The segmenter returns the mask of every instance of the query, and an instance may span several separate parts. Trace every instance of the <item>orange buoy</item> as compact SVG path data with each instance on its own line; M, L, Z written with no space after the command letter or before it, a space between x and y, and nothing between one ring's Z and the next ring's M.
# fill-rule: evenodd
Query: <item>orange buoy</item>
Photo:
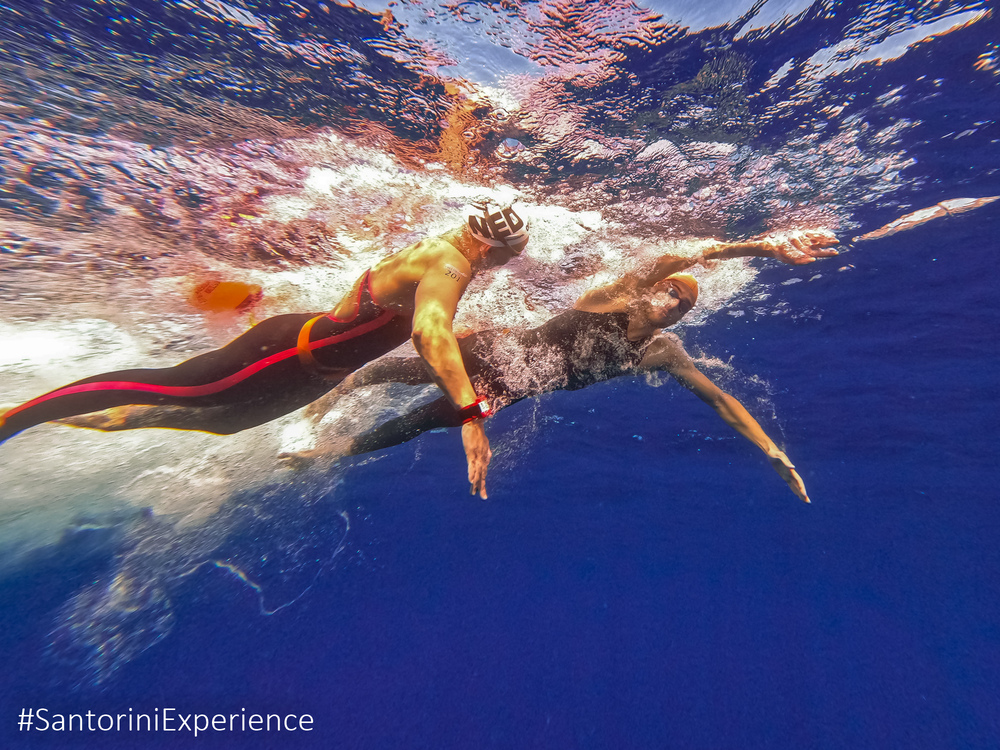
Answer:
M194 307L210 312L244 312L250 309L260 301L263 295L262 288L258 285L235 281L224 281L213 279L200 282L194 289L189 300Z

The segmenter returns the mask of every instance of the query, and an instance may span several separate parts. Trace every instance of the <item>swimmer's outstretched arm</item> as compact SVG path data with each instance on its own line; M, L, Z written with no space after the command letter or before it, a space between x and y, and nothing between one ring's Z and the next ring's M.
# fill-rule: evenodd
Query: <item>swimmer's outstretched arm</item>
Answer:
M716 241L694 257L682 257L666 253L655 261L650 272L640 276L641 287L649 287L672 274L686 270L695 265L720 260L748 257L771 258L790 265L800 265L814 262L819 258L837 255L838 251L831 247L840 243L833 233L824 229L796 231L772 235L757 239L739 242Z
M664 370L668 372L687 388L712 407L725 422L764 452L774 469L796 495L807 504L810 500L802 479L785 453L781 451L739 401L721 389L699 371L675 336L664 334L656 338L650 345L639 366L642 371Z
M759 257L775 259L790 265L802 265L814 262L818 259L837 255L838 251L832 247L840 242L831 231L824 229L812 229L769 235L757 239L740 242L717 242L702 252L699 262L745 257Z
M673 274L685 271L696 265L721 260L748 257L770 258L792 265L799 265L813 262L817 259L837 255L838 251L832 247L840 243L830 230L818 229L771 235L758 239L741 242L716 241L696 255L688 256L665 254L656 259L649 268L639 272L630 272L608 285L586 292L577 303L578 308L597 311L602 304L608 304L619 298L632 298L646 292L657 283Z

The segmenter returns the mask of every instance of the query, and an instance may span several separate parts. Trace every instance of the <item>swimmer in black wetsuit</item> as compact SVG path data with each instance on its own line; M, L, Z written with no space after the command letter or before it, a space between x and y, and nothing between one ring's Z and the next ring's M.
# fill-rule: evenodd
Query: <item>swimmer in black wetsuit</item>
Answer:
M481 419L490 413L484 398L477 395L463 368L461 357L451 326L458 303L472 277L481 270L503 264L524 250L528 237L524 222L513 209L479 204L468 207L463 227L436 238L423 240L387 258L365 273L329 314L284 314L264 321L223 348L193 358L171 368L117 371L80 380L9 410L0 417L0 442L43 422L130 405L169 406L168 414L178 417L176 426L226 434L253 427L306 405L334 387L346 375L411 338L420 357L462 421L471 492L486 497L485 478L491 454Z
M410 316L379 307L371 296L368 271L354 287L354 314L340 320L333 314L285 314L266 319L224 347L193 358L170 368L121 370L86 378L38 397L5 413L0 437L4 440L36 424L77 414L134 404L170 405L185 409L239 404L241 408L212 413L217 417L202 424L201 429L219 434L230 434L262 424L311 402L325 393L347 374L407 340L411 327Z
M717 243L696 260L663 255L650 273L630 276L582 295L573 309L556 316L541 326L530 330L482 331L458 339L465 366L479 393L486 394L496 411L525 398L556 390L575 390L619 376L665 370L712 407L724 421L764 452L775 470L802 501L810 502L804 484L788 457L774 443L738 400L720 389L698 370L676 336L660 330L678 322L693 306L698 296L695 278L679 272L698 261L754 255L800 265L837 252L828 248L837 241L827 232L807 232L751 243ZM284 456L294 464L305 463L325 455L355 455L396 445L432 429L457 426L458 422L444 400L440 398L384 424L344 445ZM332 392L309 407L312 417L319 418L349 390L377 383L396 382L414 385L429 382L417 358L384 358L354 373Z

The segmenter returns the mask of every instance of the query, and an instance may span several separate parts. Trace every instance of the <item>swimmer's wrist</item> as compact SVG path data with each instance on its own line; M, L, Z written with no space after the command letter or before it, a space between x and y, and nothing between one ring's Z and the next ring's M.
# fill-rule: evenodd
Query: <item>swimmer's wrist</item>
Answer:
M492 415L493 411L489 403L485 397L479 397L473 403L458 409L458 415L461 420L463 425L476 420L484 419Z
M795 467L784 452L777 448L776 450L767 452L767 457L771 462L780 464L789 469L794 469Z
M752 256L759 257L773 257L773 253L766 241L755 240L735 242L718 241L702 252L702 261L732 259Z

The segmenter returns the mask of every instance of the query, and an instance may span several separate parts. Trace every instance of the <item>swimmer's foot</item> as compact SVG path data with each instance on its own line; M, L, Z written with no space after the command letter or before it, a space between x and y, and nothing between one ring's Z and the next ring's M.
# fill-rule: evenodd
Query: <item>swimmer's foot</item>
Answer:
M286 452L278 454L277 459L286 467L295 471L300 471L311 467L323 454L315 450L308 451Z
M54 420L58 423L70 426L110 432L151 427L173 427L177 421L177 417L185 411L184 407L137 405L126 405L88 414L80 415Z
M328 438L324 441L322 447L301 451L279 453L277 457L287 468L297 471L307 469L321 462L332 463L345 456L352 455L353 439L340 437L335 439Z
M69 426L104 431L117 431L127 429L130 410L134 407L126 406L112 408L99 412L62 418L54 421L60 424L64 424Z

